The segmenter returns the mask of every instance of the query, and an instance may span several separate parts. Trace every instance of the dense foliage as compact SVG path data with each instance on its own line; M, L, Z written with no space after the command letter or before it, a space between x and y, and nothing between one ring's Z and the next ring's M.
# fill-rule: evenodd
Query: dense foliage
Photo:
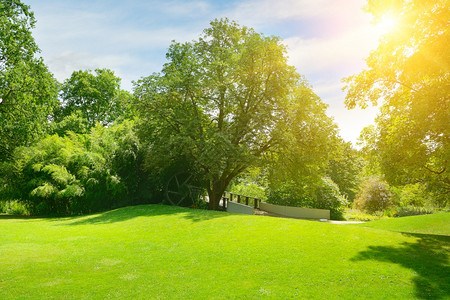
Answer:
M1 175L8 179L8 189L4 190L3 198L20 199L25 203L32 214L56 214L63 215L84 213L128 205L148 202L151 192L145 190L146 178L140 167L142 159L140 144L133 130L133 123L128 121L108 128L97 126L88 134L82 134L69 133L64 136L52 135L41 140L31 146L18 148L15 154L14 161L7 167L2 169L12 171Z
M0 162L11 158L12 153L16 147L29 144L42 136L47 130L48 124L47 119L57 104L57 84L52 75L44 64L41 58L37 57L39 49L30 33L35 24L35 17L28 7L19 1L1 0L0 5Z
M297 89L293 95L295 101L289 102L289 108L284 117L289 125L284 128L283 138L269 157L266 158L269 164L268 176L267 201L275 204L315 208L329 209L333 218L341 218L343 210L347 202L342 195L343 191L350 194L356 187L358 170L353 167L357 162L350 146L339 139L336 127L331 118L326 115L326 106L321 100L308 86L305 85L301 88ZM327 174L332 174L335 180L341 184L342 190ZM343 160L347 161L342 168L336 167L338 163Z
M344 209L348 203L346 199L342 196L338 187L330 178L324 177L322 180L314 185L300 185L293 181L283 181L283 183L278 184L276 188L271 187L268 191L267 202L274 204L301 207L322 209L326 209L330 210L330 215L332 219L342 219Z
M357 199L355 199L354 204L356 208L370 212L382 211L388 208L393 205L392 196L389 186L386 182L376 177L372 177L367 179L363 182L362 187Z
M55 121L68 122L67 118L71 119L75 116L80 115L88 127L93 127L97 122L104 125L110 124L120 117L131 117L131 95L127 92L120 89L120 83L121 79L114 75L114 72L108 69L96 69L94 74L90 71L76 71L72 73L71 77L62 84L61 91L61 106L54 114Z
M337 184L341 193L351 202L355 199L360 187L361 181L361 176L363 176L362 170L364 165L364 161L359 152L353 148L352 149L351 143L346 143L341 140L333 149L332 156L329 161L328 167L326 171L327 176L335 183Z
M368 69L346 79L346 104L350 109L358 105L364 108L369 103L381 103L380 113L376 120L376 126L364 132L365 147L370 154L370 160L376 161L380 171L391 185L398 186L421 183L432 193L439 206L446 206L450 193L450 124L449 120L450 112L450 69L448 55L449 27L450 12L447 1L403 0L399 1L368 1L367 9L377 21L389 16L395 16L398 25L380 40L379 46L366 60Z
M250 168L243 174L235 178L232 183L228 190L233 193L258 198L264 201L266 200L267 178L266 173L266 169L259 167L253 167L255 168Z

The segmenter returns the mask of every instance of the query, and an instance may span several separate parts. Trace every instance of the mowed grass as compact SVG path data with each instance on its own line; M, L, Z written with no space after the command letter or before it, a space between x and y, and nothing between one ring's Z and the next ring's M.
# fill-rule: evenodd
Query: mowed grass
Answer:
M373 222L369 222L360 224L360 226L367 227L410 233L430 234L441 235L450 235L450 213L437 213L433 214L418 216L413 216L397 218L378 220Z
M437 234L403 233L354 225L340 225L301 220L239 215L158 205L130 207L83 217L35 219L0 218L0 299L256 299L263 298L286 299L391 299L421 298L444 299L450 297L449 270L449 233L438 229ZM450 218L449 213L440 215L448 225Z

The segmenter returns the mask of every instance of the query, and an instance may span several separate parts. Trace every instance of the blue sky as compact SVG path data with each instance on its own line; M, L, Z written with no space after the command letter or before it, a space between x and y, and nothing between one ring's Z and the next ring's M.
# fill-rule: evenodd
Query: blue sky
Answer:
M289 62L296 67L298 72L305 76L316 92L329 106L328 114L334 118L340 129L341 136L346 140L355 143L361 129L372 123L377 110L376 108L347 110L344 105L341 78L358 72L365 67L364 58L376 47L379 35L379 29L370 23L370 16L362 11L365 0L252 0L230 1L199 0L187 1L176 0L160 1L129 0L125 1L107 0L23 0L34 11L37 23L33 33L45 62L58 80L62 81L69 77L74 70L102 68L111 68L122 80L122 88L132 90L132 81L159 71L165 62L165 53L172 40L179 42L195 40L204 28L209 27L209 22L215 18L227 17L266 35L280 36L288 47Z

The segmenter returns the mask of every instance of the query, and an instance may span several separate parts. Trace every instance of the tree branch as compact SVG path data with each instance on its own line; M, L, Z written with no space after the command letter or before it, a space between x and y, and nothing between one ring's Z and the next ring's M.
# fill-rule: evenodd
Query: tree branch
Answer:
M381 79L374 82L389 82L398 84L408 89L409 89L414 92L419 92L411 86L399 81L395 79Z
M436 171L431 169L425 165L423 167L430 172L437 175L443 174L446 170L447 168L446 164L444 167L441 171ZM447 165L447 161L445 161L445 165L446 163Z

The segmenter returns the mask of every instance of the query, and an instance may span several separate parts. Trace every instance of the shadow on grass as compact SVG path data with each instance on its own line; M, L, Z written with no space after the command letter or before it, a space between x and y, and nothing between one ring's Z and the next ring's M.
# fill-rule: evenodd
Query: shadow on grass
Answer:
M34 216L20 215L16 215L0 214L0 219L42 219L46 217Z
M441 299L450 297L450 267L449 263L450 241L450 236L408 233L402 233L405 235L417 238L417 242L408 242L402 243L400 247L382 246L369 246L367 250L361 252L353 259L354 261L365 260L374 260L399 264L404 267L412 270L417 274L413 279L416 291L416 297L423 299Z
M91 216L84 216L73 219L73 222L63 224L66 225L100 224L107 224L125 221L139 217L153 217L158 216L180 214L183 218L188 219L194 222L198 222L228 216L228 214L223 212L202 210L163 205L140 205L138 206L132 206L99 213Z

